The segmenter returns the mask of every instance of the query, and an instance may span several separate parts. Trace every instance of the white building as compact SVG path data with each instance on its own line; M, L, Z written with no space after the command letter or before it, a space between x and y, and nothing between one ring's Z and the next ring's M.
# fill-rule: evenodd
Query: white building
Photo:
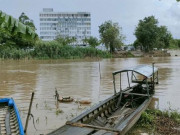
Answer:
M82 39L89 38L91 35L91 16L89 12L54 12L52 8L44 8L42 13L41 11L39 15L40 19L40 38L43 40L53 40L59 35L63 37L74 37L77 39L77 43L75 44L82 45L83 43Z

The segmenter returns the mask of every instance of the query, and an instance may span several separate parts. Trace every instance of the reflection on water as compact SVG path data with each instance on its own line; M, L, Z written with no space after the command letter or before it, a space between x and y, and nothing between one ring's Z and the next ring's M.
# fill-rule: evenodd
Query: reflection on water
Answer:
M63 125L66 121L71 119L90 107L86 105L81 105L75 102L65 104L61 102L57 107L54 97L55 91L55 87L61 96L72 96L76 100L80 100L84 99L91 100L93 105L106 98L113 94L112 72L118 70L133 66L140 64L150 64L154 61L159 69L159 82L160 84L156 86L156 92L154 96L154 99L151 104L151 107L157 107L161 109L166 109L170 107L178 109L180 106L178 103L180 102L179 94L180 96L180 85L179 81L180 69L180 57L166 57L164 58L138 58L104 59L100 60L100 68L99 65L99 61L93 60L46 60L42 61L38 60L20 61L13 61L9 60L5 61L0 61L0 97L13 97L16 102L21 114L23 124L25 124L26 117L32 91L35 91L35 97L33 102L32 111L34 118L37 131L35 130L32 119L29 121L29 125L28 134L34 134L47 133ZM123 84L127 82L124 75L123 80ZM99 78L101 73L101 79ZM170 102L170 105L167 103Z

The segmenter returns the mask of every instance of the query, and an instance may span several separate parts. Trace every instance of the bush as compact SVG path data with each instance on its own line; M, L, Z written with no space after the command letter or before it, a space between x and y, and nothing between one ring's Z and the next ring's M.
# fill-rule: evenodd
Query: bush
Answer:
M21 59L29 57L28 58L30 57L30 53L25 51L26 50L14 48L3 46L1 46L0 49L0 58L7 59Z
M84 48L80 47L75 47L68 45L63 45L59 43L56 41L40 41L38 42L37 42L34 48L24 49L14 47L5 45L0 45L0 58L7 59L19 59L28 58L47 59L55 59L64 58L68 59L73 58L79 58L92 57L109 58L110 56L110 54L109 53L104 51L98 50L96 48L88 47Z
M95 48L88 47L84 48L80 47L74 47L69 45L65 45L65 46L60 44L56 41L44 42L45 41L37 43L37 44L34 49L32 56L36 58L50 58L54 59L61 58L76 58L93 57L97 57L106 58L110 57L110 54L107 52L95 49Z

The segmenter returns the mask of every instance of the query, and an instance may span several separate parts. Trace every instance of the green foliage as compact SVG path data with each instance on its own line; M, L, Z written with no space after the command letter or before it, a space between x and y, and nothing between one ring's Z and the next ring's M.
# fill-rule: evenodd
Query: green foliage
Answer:
M37 39L37 35L34 30L34 29L20 22L16 19L15 19L11 16L7 15L1 11L0 12L0 45L3 45L12 47L23 48L29 48L33 47L34 44Z
M75 42L76 42L76 38L74 37L63 37L59 35L59 36L56 37L58 38L54 39L59 43L65 46L65 45L69 45Z
M5 59L18 59L31 58L30 54L31 53L27 51L22 49L18 49L13 47L7 46L2 46L1 44L0 49L0 58Z
M76 58L93 57L100 57L105 58L110 57L110 54L107 52L103 52L105 51L98 50L94 48L87 48L89 47L84 48L78 47L74 47L67 45L63 45L56 41L48 41L50 42L40 41L42 42L38 42L34 49L33 54L32 52L32 57L39 58L57 59L58 58Z
M72 59L79 58L92 57L109 58L110 56L111 55L107 52L103 51L90 47L83 48L81 47L74 47L67 45L63 46L65 45L60 44L56 41L38 41L33 49L26 49L18 48L12 45L13 43L9 41L9 42L3 45L0 45L0 58L5 59L23 59L27 58L29 59L33 58L42 59L57 59L61 58Z
M30 17L26 16L26 15L23 11L19 17L19 21L27 26L31 27L34 31L36 29L35 26L33 22L34 21L28 18Z
M102 44L103 42L107 48L109 48L111 53L113 53L117 47L118 49L122 44L123 46L123 41L125 37L122 35L121 31L122 31L118 24L119 23L114 23L111 21L106 21L106 22L99 26L99 31Z
M85 38L83 41L88 44L92 47L94 48L100 44L100 43L96 37L94 37L90 36L89 38Z
M151 113L145 112L143 112L138 122L138 126L145 128L149 128L153 126L152 125L154 124L154 117Z
M56 115L60 115L58 114L63 113L63 110L59 109L56 110Z
M137 39L134 44L135 48L139 47L138 46L145 51L149 52L147 51L153 50L153 48L159 48L157 49L164 48L168 48L170 45L170 41L172 40L172 36L170 32L167 30L166 26L158 26L158 20L153 16L148 16L150 17L146 17L142 20L140 20L138 26L137 26L135 31L135 35Z
M180 47L180 39L174 39L172 40L171 40L170 44L169 49L179 49Z
M11 36L10 32L8 32L5 30L1 28L0 29L0 44L4 44L9 41Z
M136 126L138 127L151 129L155 130L154 129L158 127L156 127L159 119L161 119L163 122L163 118L164 119L170 118L168 119L171 120L180 124L180 113L177 112L177 110L170 110L172 109L164 111L163 111L156 109L148 110L150 109L146 110L147 111L143 112Z
M58 52L59 48L63 45L60 44L56 41L40 41L38 42L37 42L33 52L32 55L33 57L42 58L56 58L58 56Z
M176 111L174 111L170 113L170 118L171 118L180 124L180 114Z
M34 39L38 36L37 35L33 29L31 27L27 26L20 22L16 19L13 18L13 17L6 14L1 11L0 12L0 28L11 33L11 35L16 35L18 33L23 34L25 37Z

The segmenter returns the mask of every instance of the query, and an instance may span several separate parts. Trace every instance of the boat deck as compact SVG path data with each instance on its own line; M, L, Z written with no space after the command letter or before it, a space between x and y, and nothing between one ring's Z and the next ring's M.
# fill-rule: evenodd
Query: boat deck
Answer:
M6 104L4 104L2 105L1 103L0 108L0 135L17 135L21 134L19 132L18 123L15 112L13 108L14 107L10 107Z
M114 128L117 124L118 125L132 113L135 109L129 108L123 107L125 108L119 108L118 110L110 112L112 113L110 114L109 112L105 114L107 116L101 116L103 117L98 116L96 119L92 120L89 124L77 123L76 124L78 125L74 125L74 122L71 126L71 122L69 123L67 122L65 126L61 127L60 129L55 131L56 132L51 133L51 135L72 135L72 133L75 135L108 135L112 135L116 134L117 135L117 132L120 132Z

